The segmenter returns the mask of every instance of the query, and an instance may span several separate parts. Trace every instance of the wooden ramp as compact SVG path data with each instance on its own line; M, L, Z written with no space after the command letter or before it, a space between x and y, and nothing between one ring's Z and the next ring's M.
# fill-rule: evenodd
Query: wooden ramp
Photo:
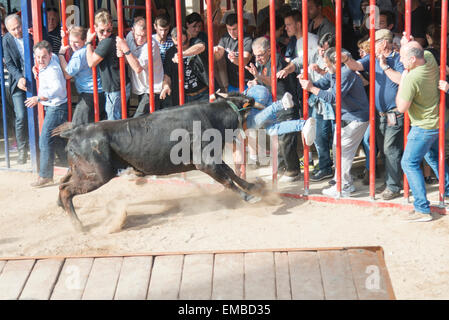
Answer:
M356 248L302 249L277 249L207 252L141 254L124 256L106 256L15 258L0 259L0 299L39 299L78 300L103 299L101 300L124 299L142 300L147 299L173 299L194 300L245 299L251 300L266 299L391 299L395 298L381 247L361 247Z

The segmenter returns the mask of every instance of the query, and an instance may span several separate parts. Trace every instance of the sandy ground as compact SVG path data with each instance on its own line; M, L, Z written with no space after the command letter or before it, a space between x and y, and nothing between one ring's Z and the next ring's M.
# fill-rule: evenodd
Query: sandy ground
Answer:
M76 197L74 203L80 218L89 231L83 234L75 231L66 213L56 205L58 187L54 186L33 190L29 185L36 178L30 173L6 172L0 171L0 257L26 256L139 253L208 250L329 247L354 246L382 246L395 293L398 299L449 299L449 221L446 216L430 223L409 223L402 219L403 212L391 209L363 208L352 206L340 206L283 198L270 197L270 201L263 201L253 205L244 203L232 192L224 191L217 185L204 188L152 182L139 186L127 176L117 178L101 188L89 194Z

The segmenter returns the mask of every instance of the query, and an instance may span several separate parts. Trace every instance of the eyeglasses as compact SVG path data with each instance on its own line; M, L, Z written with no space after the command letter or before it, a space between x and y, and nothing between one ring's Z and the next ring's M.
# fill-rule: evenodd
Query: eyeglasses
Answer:
M260 58L264 56L267 52L267 51L262 52L264 53L258 54L254 54L255 58Z
M100 29L99 28L98 33L102 34L107 33L112 33L112 28L108 29Z

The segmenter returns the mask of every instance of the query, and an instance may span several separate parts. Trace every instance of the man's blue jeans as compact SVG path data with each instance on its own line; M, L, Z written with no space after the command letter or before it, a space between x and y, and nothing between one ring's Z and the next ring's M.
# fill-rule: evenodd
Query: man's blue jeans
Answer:
M427 200L425 183L423 174L420 167L423 157L438 177L438 143L439 129L428 130L413 126L408 135L408 141L402 157L401 164L403 170L407 177L414 199L414 210L421 213L430 213L430 202ZM449 167L445 163L445 195L449 195Z
M122 119L121 110L121 91L117 91L115 92L105 92L105 96L106 100L105 108L107 115L107 120L118 120ZM130 94L131 90L131 86L129 82L126 86L126 100L128 101Z
M64 149L65 147L65 141L59 137L52 137L51 134L54 128L67 121L68 117L67 103L60 104L62 105L51 107L45 106L45 117L39 141L40 155L40 167L39 176L43 178L53 178L55 152L57 153L59 158L63 161L68 157Z
M285 121L277 122L277 112L282 110L283 106L281 101L276 101L269 106L262 110L258 112L253 112L254 108L250 113L247 120L247 124L248 128L258 128L265 127L269 135L281 135L289 133L301 131L305 123L305 120L289 120Z
M17 144L18 151L26 151L27 147L27 111L24 102L26 98L26 94L24 90L16 89L12 96L13 103L14 107L15 117L15 128Z
M319 169L327 173L328 172L332 172L332 159L330 155L330 151L332 147L332 143L335 121L333 120L324 120L322 114L315 114L316 124L316 133L315 146L317 150L319 162Z

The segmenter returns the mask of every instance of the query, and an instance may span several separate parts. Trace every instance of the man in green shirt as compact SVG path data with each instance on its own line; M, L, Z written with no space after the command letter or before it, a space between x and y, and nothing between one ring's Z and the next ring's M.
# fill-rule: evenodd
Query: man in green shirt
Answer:
M423 157L438 177L438 161L439 93L438 87L439 79L439 68L432 54L428 51L424 51L420 44L415 41L408 41L403 37L400 54L402 63L406 70L403 72L396 99L398 110L403 113L408 112L411 124L411 129L408 135L408 141L401 162L402 168L407 177L414 199L414 211L409 220L419 222L431 221L432 217L430 213L430 203L427 199L424 178L420 167ZM449 196L449 169L446 164L445 175L445 194Z

